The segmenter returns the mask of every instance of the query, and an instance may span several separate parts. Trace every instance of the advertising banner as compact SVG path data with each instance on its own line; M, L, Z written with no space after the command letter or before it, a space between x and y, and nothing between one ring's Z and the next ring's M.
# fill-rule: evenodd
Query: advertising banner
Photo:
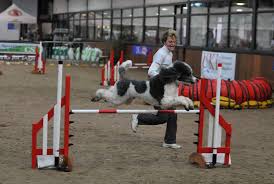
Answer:
M28 54L35 55L35 48L40 46L38 45L40 44L28 43L10 43L0 42L0 54Z
M204 51L202 52L201 65L201 77L209 79L216 79L217 77L217 67L220 62L222 65L222 71L221 78L225 80L229 80L227 79L234 80L235 78L235 70L236 58L236 54L234 53L228 53L214 52Z
M17 55L3 54L5 55L0 54L0 61L4 61L17 62L25 61L27 62L31 62L35 61L35 55Z
M152 49L145 46L136 46L136 45L132 47L133 56L134 55L142 55L147 56L148 54L151 50Z

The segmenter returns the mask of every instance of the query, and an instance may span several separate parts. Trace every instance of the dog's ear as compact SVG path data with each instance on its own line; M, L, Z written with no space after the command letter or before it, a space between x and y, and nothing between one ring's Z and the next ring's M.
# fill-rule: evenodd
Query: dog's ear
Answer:
M178 79L178 74L175 68L171 67L169 68L162 68L159 74L160 80L165 83L170 83L176 81L177 77Z

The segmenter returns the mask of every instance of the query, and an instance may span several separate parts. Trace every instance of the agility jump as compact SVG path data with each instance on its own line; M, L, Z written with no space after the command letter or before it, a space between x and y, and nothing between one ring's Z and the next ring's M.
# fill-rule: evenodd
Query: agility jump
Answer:
M69 137L73 136L69 134L69 125L74 122L70 120L70 115L74 114L87 113L96 114L105 113L133 114L131 113L154 113L158 112L165 113L170 113L199 114L199 120L195 121L198 125L198 133L193 134L198 136L198 141L193 143L197 144L197 150L189 156L190 162L196 164L202 168L211 168L218 165L229 166L231 165L230 149L232 128L230 124L219 114L220 84L221 65L218 65L218 86L216 103L215 108L206 97L205 92L207 81L206 79L202 79L200 102L200 109L187 111L185 110L143 110L131 109L133 110L125 109L70 109L70 85L71 77L66 75L65 86L65 95L61 98L63 62L59 62L58 67L57 104L52 107L40 120L32 125L32 168L52 168L64 171L72 171L72 165L69 156L69 146L72 145L69 141ZM48 148L47 143L47 129L48 121L53 118L54 116L53 137L53 148ZM209 112L209 120L207 142L208 140L207 146L203 146L204 142L203 138L205 122L205 113ZM60 134L61 112L61 107L64 107L64 118L63 147L60 147ZM37 140L38 132L43 128L43 135L42 148L37 146ZM225 133L225 145L221 146L222 128Z
M32 72L34 74L45 74L45 68L46 68L45 64L45 60L43 58L43 49L42 42L40 42L39 47L36 47L35 50L36 56L35 54L35 59L34 68Z

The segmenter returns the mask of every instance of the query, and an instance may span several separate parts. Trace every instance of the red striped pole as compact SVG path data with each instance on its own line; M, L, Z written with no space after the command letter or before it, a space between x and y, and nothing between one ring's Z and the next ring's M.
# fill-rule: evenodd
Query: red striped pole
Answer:
M114 51L112 48L110 56L110 70L109 68L110 74L110 85L114 85L115 81L114 80Z

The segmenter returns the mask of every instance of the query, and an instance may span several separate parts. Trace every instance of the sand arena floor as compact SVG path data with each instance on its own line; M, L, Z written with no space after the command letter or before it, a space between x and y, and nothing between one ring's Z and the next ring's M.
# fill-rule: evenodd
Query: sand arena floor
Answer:
M31 131L32 123L39 120L52 106L56 102L57 66L48 66L46 75L34 75L30 73L32 66L18 65L7 65L1 64L0 69L4 72L0 77L0 161L0 184L50 183L55 184L63 183L84 184L122 184L126 183L135 184L148 184L152 183L159 184L165 183L172 184L188 184L192 183L211 184L216 183L239 184L274 184L274 108L259 110L245 110L241 111L227 110L221 111L224 116L232 125L232 164L230 168L219 168L208 170L199 169L188 163L188 157L196 148L192 142L197 140L193 133L197 132L197 124L193 123L197 119L196 115L179 115L178 122L177 143L184 147L180 150L172 150L161 147L165 129L165 125L151 126L140 126L137 133L132 133L129 123L130 115L109 114L105 115L74 115L70 118L76 122L71 126L71 133L75 135L70 141L75 145L70 148L74 164L73 172L67 173L50 170L31 170ZM90 98L99 86L100 74L98 68L84 67L65 67L64 73L72 75L71 103L73 109L80 108L106 108L110 106L102 102L98 103L91 103ZM137 101L130 105L124 105L118 108L144 109L152 108ZM146 79L146 70L134 70L129 75L135 79Z

